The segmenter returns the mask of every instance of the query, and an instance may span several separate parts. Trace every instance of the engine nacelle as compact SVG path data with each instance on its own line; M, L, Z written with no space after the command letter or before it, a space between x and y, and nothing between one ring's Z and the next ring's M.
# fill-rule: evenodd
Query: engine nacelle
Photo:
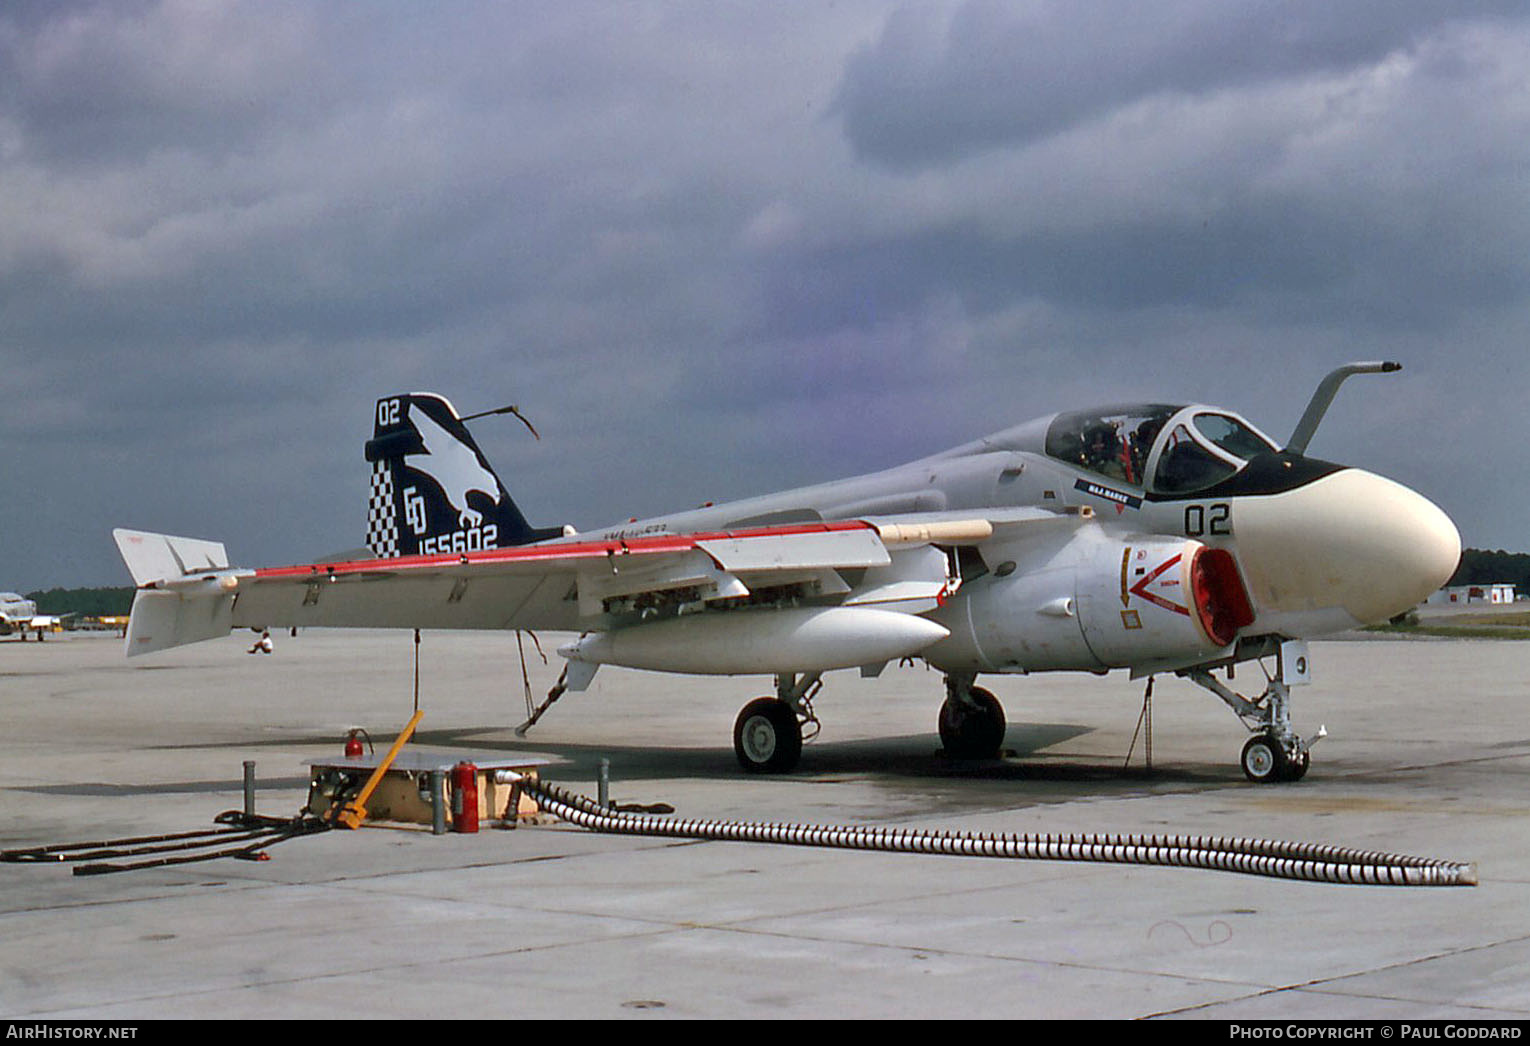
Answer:
M925 652L930 663L946 671L1019 672L1186 666L1215 658L1233 643L1239 630L1255 617L1232 554L1191 540L1158 536L1123 537L1109 535L1099 527L1087 526L1053 540L987 544L980 550L991 573L964 583L957 598L932 616L953 634Z

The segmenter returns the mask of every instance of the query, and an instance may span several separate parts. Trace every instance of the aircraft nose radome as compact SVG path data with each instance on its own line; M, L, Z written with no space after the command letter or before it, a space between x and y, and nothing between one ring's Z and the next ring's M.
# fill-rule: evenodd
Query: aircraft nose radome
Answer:
M1444 584L1457 567L1461 550L1459 533L1450 518L1429 500L1398 483L1358 469L1344 469L1300 488L1239 506L1233 522L1246 581L1260 611L1300 613L1342 610L1356 624L1373 624L1412 608Z

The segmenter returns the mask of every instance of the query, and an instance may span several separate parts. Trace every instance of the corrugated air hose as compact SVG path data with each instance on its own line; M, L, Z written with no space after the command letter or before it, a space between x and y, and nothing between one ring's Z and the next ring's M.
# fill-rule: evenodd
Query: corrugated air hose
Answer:
M654 837L768 843L888 852L1189 867L1326 883L1407 886L1468 886L1477 884L1475 865L1327 845L1226 837L1119 834L989 834L878 827L821 826L775 823L708 821L619 812L602 807L591 799L527 778L520 785L550 815L596 832Z

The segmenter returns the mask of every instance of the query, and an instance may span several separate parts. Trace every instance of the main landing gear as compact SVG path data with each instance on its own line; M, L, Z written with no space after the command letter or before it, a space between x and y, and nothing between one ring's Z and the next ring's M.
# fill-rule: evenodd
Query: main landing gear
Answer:
M761 697L746 704L736 719L734 729L734 752L741 768L752 773L783 773L794 769L801 757L805 726L813 728L808 738L817 734L818 721L810 701L821 686L821 673L783 674L776 677L777 697ZM990 691L973 685L976 675L951 675L946 677L947 696L939 712L938 725L943 747L951 758L969 760L991 759L999 756L1007 727L1003 707Z
M744 770L754 773L784 773L794 768L799 761L804 740L804 724L811 724L815 736L818 721L812 710L811 699L821 685L821 673L807 673L800 676L785 673L776 677L777 697L762 697L748 703L737 717L734 728L734 747L737 760Z
M1259 698L1251 701L1231 690L1204 669L1194 669L1182 673L1199 685L1217 695L1241 718L1253 733L1242 749L1240 763L1246 778L1255 783L1290 782L1301 780L1310 768L1310 747L1327 735L1326 727L1322 727L1310 740L1297 735L1290 725L1290 690L1287 681L1288 666L1295 681L1306 682L1308 677L1307 654L1304 643L1282 643L1277 655L1276 672Z
M947 696L940 709L938 723L939 732L946 754L955 759L992 759L999 755L1006 730L1004 709L990 691L973 685L975 675L953 675L946 676Z
M761 697L748 703L739 714L734 725L734 752L741 768L752 773L783 773L794 769L801 757L805 726L812 728L806 739L817 734L818 721L810 702L821 686L821 673L782 674L776 677L777 697ZM938 727L945 751L953 759L975 760L996 758L1000 753L1006 730L1005 714L998 700L987 690L973 685L976 675L950 675L946 677L947 696L939 712Z

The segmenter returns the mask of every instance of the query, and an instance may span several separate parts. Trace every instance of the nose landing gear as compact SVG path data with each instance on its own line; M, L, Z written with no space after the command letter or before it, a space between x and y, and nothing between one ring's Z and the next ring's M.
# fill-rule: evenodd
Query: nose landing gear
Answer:
M1282 643L1277 654L1277 668L1259 697L1252 701L1231 690L1204 669L1187 670L1181 674L1215 694L1235 712L1254 733L1241 750L1240 763L1246 778L1255 783L1292 782L1302 780L1310 766L1310 747L1328 734L1324 726L1310 739L1304 739L1293 730L1290 723L1290 689L1286 679L1288 660L1296 681L1305 682L1308 676L1305 642Z

